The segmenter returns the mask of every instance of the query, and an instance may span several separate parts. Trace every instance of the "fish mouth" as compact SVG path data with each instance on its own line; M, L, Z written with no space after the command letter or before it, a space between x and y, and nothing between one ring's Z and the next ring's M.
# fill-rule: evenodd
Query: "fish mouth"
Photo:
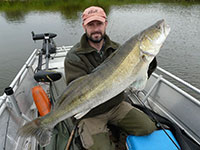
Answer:
M145 50L145 45L141 44L140 47L140 49L141 53L142 53L151 57L154 56L152 57L156 56L164 42L170 31L170 28L168 24L167 25L164 19L160 20L156 23L156 24L152 26L152 29L153 33L150 30L150 34L148 33L145 35L144 36L145 38L143 39L146 39L153 45L149 48L151 49ZM151 34L154 34L153 36L149 35Z
M169 25L166 23L164 19L160 20L161 23L160 24L161 29L162 27L162 32L165 36L169 36L168 35L170 31L171 30Z

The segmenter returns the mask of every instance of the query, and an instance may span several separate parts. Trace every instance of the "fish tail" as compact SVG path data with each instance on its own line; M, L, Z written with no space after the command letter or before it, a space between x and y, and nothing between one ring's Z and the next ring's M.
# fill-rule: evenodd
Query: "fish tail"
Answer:
M43 147L49 144L52 136L52 130L51 128L43 127L41 123L42 119L43 118L36 118L36 119L32 121L27 123L22 127L18 130L18 135L24 137L32 137L34 136L37 140L39 143L41 147Z

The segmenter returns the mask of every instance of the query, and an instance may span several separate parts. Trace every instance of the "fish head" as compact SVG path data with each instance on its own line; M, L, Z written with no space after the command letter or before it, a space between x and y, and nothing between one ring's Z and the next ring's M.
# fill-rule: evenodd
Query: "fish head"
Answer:
M153 25L148 28L141 33L140 42L140 52L148 61L148 59L151 60L157 55L160 49L168 35L170 31L170 29L169 25L166 24L164 20L160 20Z

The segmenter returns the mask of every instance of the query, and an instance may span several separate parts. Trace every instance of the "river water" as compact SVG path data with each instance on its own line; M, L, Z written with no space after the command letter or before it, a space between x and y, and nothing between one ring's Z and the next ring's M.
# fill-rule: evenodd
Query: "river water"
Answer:
M156 3L158 4L140 4L117 6L111 6L108 12L108 23L107 34L110 35L111 39L120 43L125 42L128 38L161 19L165 19L167 23L171 26L171 31L158 56L158 65L163 68L195 86L195 87L200 88L200 16L200 5L192 5L186 6L182 5L166 4ZM38 33L50 32L55 33L58 35L55 39L57 46L68 45L72 45L78 42L81 36L84 32L81 25L81 11L75 13L76 18L69 18L63 15L62 13L54 11L31 11L21 16L23 17L10 17L6 12L0 11L0 95L2 94L5 87L9 86L9 85L19 70L23 65L33 50L41 47L42 43L38 41L35 44L31 36L31 31Z

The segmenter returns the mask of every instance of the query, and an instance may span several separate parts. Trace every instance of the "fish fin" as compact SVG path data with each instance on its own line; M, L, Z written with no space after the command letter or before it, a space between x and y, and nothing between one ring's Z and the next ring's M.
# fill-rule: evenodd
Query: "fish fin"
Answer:
M86 111L83 111L79 113L74 116L76 119L80 119L81 118L88 113L91 109L90 109Z
M132 89L133 90L141 91L142 90L145 88L147 81L147 76L144 76L144 77L137 80L133 82L130 86Z
M34 136L36 138L40 145L41 146L43 147L49 144L52 136L52 129L50 128L43 127L41 124L41 118L36 118L36 119L32 121L27 123L18 130L18 133L17 131L18 136L21 136L26 138L32 136Z

